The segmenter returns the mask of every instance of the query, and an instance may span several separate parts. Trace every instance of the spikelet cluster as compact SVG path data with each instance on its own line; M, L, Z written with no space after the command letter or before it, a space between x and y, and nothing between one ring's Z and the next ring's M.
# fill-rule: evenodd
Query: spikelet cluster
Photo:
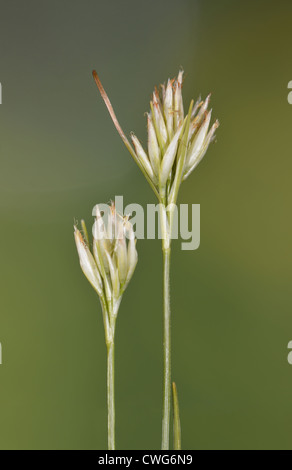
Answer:
M136 241L132 225L128 218L122 216L116 212L114 204L112 204L107 221L104 220L98 205L95 208L95 222L93 228L93 235L92 250L89 244L86 228L83 235L75 225L74 230L74 234L81 267L85 275L100 297L106 301L109 311L114 311L116 306L119 302L134 272L138 258L136 247Z
M194 106L192 102L188 113L185 117L182 93L183 77L183 71L180 71L176 79L169 79L166 85L161 85L161 91L155 88L150 106L151 110L147 115L148 144L147 153L138 139L133 133L131 137L137 158L150 179L160 194L172 194L175 190L174 185L180 185L181 181L185 180L201 161L215 136L215 132L220 123L216 120L210 128L212 110L208 110L210 95L203 101L199 99Z

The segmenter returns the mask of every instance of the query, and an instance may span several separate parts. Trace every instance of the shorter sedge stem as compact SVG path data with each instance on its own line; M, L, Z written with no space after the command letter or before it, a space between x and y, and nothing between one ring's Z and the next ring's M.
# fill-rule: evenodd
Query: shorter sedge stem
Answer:
M114 343L113 341L107 344L107 393L108 415L108 450L115 450L115 411L114 388Z

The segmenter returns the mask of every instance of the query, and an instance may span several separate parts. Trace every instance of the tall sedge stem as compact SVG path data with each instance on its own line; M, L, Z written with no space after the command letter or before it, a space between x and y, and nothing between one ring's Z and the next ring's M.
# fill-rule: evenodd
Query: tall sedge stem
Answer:
M170 248L163 248L163 286L164 308L163 340L164 350L164 371L163 378L164 376L163 393L163 406L162 429L162 450L169 450L169 444L170 421L171 399L171 323L170 300L170 285L169 281L170 273Z
M166 200L164 197L164 204L159 204L160 212L160 221L162 241L163 263L163 369L163 401L162 424L162 450L168 450L169 448L170 420L171 400L171 322L170 299L170 271L171 239L173 215L173 207L168 210Z
M108 450L115 450L115 410L114 387L114 343L113 341L107 345L107 393L108 415Z

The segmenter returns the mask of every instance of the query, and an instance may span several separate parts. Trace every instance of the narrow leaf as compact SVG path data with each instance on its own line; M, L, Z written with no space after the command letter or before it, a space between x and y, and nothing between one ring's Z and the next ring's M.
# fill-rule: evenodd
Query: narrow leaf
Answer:
M175 382L172 383L173 397L173 440L174 450L181 450L181 427L179 411L179 406L177 390Z

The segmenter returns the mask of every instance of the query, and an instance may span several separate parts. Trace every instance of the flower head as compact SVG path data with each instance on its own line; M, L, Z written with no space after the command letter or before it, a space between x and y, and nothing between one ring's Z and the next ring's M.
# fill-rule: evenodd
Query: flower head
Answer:
M195 104L191 103L188 113L185 117L182 93L183 79L183 71L180 71L176 79L168 80L167 85L161 85L160 94L156 87L150 105L151 112L147 114L148 145L147 154L137 137L132 133L131 137L137 158L140 162L148 176L156 187L159 194L170 197L170 202L175 202L175 197L180 183L187 178L203 158L211 141L214 140L216 130L219 125L217 119L210 128L210 124L212 111L208 110L210 95L204 101L198 100Z
M75 240L79 256L81 267L85 275L100 297L102 299L106 301L108 305L113 307L119 303L124 292L132 276L136 266L138 258L136 247L136 240L134 234L133 227L128 217L124 217L117 213L114 204L112 204L107 222L104 221L98 205L95 208L95 221L93 229L93 238L92 249L90 249L87 232L84 222L82 222L84 237L75 225L74 230Z
M215 139L215 132L219 125L218 119L211 126L211 117L212 111L208 110L210 99L210 94L203 102L200 98L195 104L192 100L185 116L182 93L183 81L183 73L181 69L176 79L169 79L167 83L160 86L160 91L155 87L150 104L150 111L147 115L148 144L146 151L135 134L131 134L132 146L125 135L120 126L108 97L95 71L93 73L94 78L115 125L123 141L148 181L158 198L165 203L176 203L178 192L181 182L185 180L201 161L205 155L210 143Z

